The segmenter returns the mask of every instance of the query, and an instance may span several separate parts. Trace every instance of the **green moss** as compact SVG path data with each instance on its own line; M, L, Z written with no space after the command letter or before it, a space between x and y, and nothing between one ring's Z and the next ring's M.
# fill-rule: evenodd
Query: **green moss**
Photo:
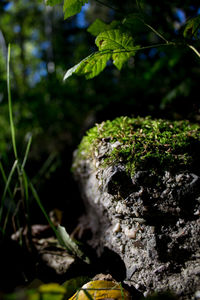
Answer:
M120 117L111 121L107 121L97 125L88 131L86 135L82 140L79 146L77 158L90 158L94 157L94 154L102 144L108 142L112 144L118 141L118 146L104 156L101 160L101 166L110 165L121 162L126 165L127 173L128 171L132 176L136 170L149 170L157 172L165 170L173 170L177 171L183 169L189 169L195 166L196 160L198 160L200 147L200 127L195 124L191 124L187 121L169 121L160 119L154 120L150 117L142 118L140 117L136 118Z

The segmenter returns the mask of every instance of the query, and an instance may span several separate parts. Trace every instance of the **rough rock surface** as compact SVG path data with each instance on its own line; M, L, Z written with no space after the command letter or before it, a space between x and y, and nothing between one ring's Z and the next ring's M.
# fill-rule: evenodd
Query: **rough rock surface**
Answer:
M126 172L123 162L109 166L99 167L106 154L119 144L112 144L108 141L104 140L98 147L97 151L89 158L78 157L75 152L75 177L79 183L83 198L85 202L88 216L93 234L92 242L99 251L105 246L117 253L125 263L127 272L126 283L134 287L145 295L155 291L159 292L169 290L175 293L179 299L200 299L200 191L200 176L191 172L182 170L174 174L166 170L159 174L146 170L136 172L132 178Z

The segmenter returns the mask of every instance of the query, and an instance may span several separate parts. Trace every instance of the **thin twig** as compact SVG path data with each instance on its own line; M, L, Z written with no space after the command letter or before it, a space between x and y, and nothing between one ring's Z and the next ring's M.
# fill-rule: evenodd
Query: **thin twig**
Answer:
M142 50L153 48L156 48L166 46L172 46L176 44L173 42L167 42L169 43L161 44L156 44L142 47L138 48L137 51Z
M200 54L194 46L187 44L188 47L194 51L199 58L200 58Z
M177 45L173 42L167 42L169 43L165 43L155 44L147 46L141 47L130 49L116 49L118 50L107 49L95 52L90 55L91 57L96 54L99 53L106 54L111 53L112 50L112 54L123 53L135 52L138 51L148 49L162 47ZM88 58L87 56L86 60Z
M170 42L162 35L154 28L150 25L145 22L144 20L140 19L143 23L143 24L149 28L158 36L168 44Z

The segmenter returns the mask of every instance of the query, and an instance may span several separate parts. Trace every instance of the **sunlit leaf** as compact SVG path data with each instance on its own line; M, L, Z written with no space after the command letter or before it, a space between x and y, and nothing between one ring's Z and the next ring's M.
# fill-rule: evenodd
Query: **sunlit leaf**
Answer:
M125 62L132 56L134 56L136 51L141 47L137 46L134 46L134 41L131 35L127 33L121 31L117 29L107 31L99 34L96 39L96 45L98 46L99 50L114 50L112 56L113 62L116 67L120 70Z
M64 19L68 19L67 18L72 16L80 12L82 7L85 3L88 3L88 0L64 0L63 10L64 12Z
M100 50L112 50L121 49L128 50L133 49L134 46L134 42L132 37L130 34L123 32L122 31L118 29L114 29L114 30L105 31L105 32L99 34L96 39L95 42L99 49Z
M111 57L111 51L107 52L97 52L92 54L84 59L78 64L73 67L67 71L64 77L64 80L71 76L74 73L78 75L83 75L87 78L85 79L90 79L96 76L101 72L104 70L108 61Z
M84 59L78 64L73 67L67 71L64 77L64 80L71 76L74 73L78 75L85 75L86 79L90 79L96 76L103 71L107 64L108 60L112 58L114 65L120 70L125 62L132 56L134 56L136 51L141 47L135 46L133 39L131 35L118 29L108 30L103 32L98 35L95 41L96 44L99 49L99 51L92 54Z

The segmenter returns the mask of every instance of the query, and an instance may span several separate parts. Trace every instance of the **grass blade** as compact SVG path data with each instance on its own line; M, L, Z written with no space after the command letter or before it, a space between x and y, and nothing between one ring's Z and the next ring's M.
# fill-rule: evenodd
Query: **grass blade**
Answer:
M28 183L28 179L26 174L24 170L23 171L22 175L23 177L23 182L25 194L25 198L27 202L29 198L29 196ZM27 207L29 207L29 203L26 204L28 204Z
M10 183L13 175L17 166L18 166L18 160L15 160L15 161L9 174L4 190L1 202L0 215L0 220L1 220L3 209L5 198L7 191L9 188Z
M13 120L12 103L11 95L10 82L10 55L11 47L9 43L8 48L7 65L7 83L8 99L9 117L10 121L11 135L12 139L12 143L14 154L17 161L18 158L17 153L16 142L15 133L15 129Z
M25 166L28 156L30 149L30 148L32 141L32 135L31 135L28 140L28 141L24 157L21 167L21 171L23 172Z
M26 205L27 215L27 220L29 230L31 228L30 219L30 213L29 196L28 179L24 169L28 156L30 149L30 148L32 141L32 135L30 135L27 145L24 157L21 167L22 180L22 184L23 186Z
M40 180L40 178L44 177L46 173L47 174L50 170L51 166L52 166L55 159L56 159L57 154L58 153L54 152L53 153L52 152L44 163L40 170L39 170L37 175L32 179L33 184L34 184Z
M94 300L90 293L86 290L88 289L82 289L82 290L85 294L88 299L90 300Z
M7 182L7 178L2 164L0 160L0 172L1 172L5 185ZM12 198L14 198L12 193L10 189L11 188L8 188L8 191L10 198L14 199Z
M32 192L33 196L35 199L37 203L41 210L48 222L55 234L58 239L59 241L60 239L60 237L56 229L56 228L49 217L45 209L42 204L38 195L32 183L30 182L29 181L29 186Z
M120 282L120 287L122 299L123 300L125 299L124 294L124 290L121 283Z

